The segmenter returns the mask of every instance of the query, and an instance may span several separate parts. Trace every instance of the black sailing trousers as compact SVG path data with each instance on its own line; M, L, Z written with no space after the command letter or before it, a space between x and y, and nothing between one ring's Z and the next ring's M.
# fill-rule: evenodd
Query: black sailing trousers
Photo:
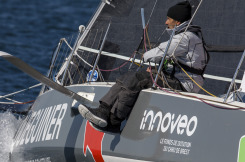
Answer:
M144 89L152 87L153 83L149 72L143 71L140 71L136 72L129 72L123 75L116 80L116 84L112 86L110 90L100 99L100 103L107 106L110 111L118 118L122 120L126 119L131 111L134 105L141 90ZM181 84L176 78L172 78L168 76L166 76L166 78L170 85L177 89L182 90L183 90ZM159 79L160 86L161 85L163 85L160 81Z

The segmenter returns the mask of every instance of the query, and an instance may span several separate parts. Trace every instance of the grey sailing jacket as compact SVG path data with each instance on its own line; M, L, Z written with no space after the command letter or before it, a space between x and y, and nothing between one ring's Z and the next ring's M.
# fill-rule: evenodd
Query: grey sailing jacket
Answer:
M207 58L207 54L204 48L203 43L201 38L194 33L189 31L185 32L182 32L178 34L174 35L167 53L166 59L170 58L173 54L178 61L179 62L192 68L197 69L203 70L205 66ZM188 92L193 92L197 93L200 89L178 66L176 66L174 75L181 83ZM168 42L163 42L157 47L148 51L144 54L144 62L151 62L158 63L160 62L162 58ZM187 73L201 86L203 85L203 77L200 75L194 74L190 72ZM188 23L189 22L184 22L178 26L175 33L177 33L181 31L184 31ZM180 40L183 35L183 37L181 41Z

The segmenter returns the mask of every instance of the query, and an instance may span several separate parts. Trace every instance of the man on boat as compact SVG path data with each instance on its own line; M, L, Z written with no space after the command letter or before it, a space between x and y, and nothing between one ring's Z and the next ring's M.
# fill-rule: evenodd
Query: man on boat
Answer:
M191 25L188 26L191 16L191 7L189 1L184 1L170 7L167 13L167 19L165 23L167 26L167 31L171 34L175 27L175 35L174 35L167 53L166 59L174 61L173 67L170 73L164 71L165 76L168 86L178 90L198 93L197 92L201 89L181 70L181 66L195 82L201 86L203 83L203 73L208 59L208 55L205 49L200 27ZM142 89L149 88L152 86L151 76L148 69L147 71L129 72L117 79L116 84L112 86L112 87L105 96L101 98L99 108L93 109L94 108L89 108L83 105L79 105L79 111L83 117L90 121L90 123L93 127L103 131L120 132L120 128L121 122L127 118L137 99L139 93ZM163 42L157 47L148 51L144 55L144 62L150 62L159 63L162 58L168 42ZM185 33L186 27L187 31Z

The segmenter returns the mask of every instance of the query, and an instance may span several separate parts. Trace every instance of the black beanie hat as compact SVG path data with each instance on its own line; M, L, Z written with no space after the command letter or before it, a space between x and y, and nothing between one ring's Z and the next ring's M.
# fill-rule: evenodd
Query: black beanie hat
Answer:
M182 23L183 22L184 22L190 19L191 17L191 8L192 10L190 3L187 1L182 1L184 2L180 2L173 6L169 8L168 13L167 11L167 16Z

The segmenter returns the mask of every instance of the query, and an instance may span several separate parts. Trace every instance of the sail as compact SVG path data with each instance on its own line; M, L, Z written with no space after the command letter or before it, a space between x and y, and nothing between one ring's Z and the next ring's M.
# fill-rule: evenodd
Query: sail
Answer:
M116 78L128 71L131 65L130 70L136 70L140 64L140 60L145 50L142 40L144 34L142 24L142 16L148 25L147 34L143 40L153 47L158 44L169 39L169 35L164 31L166 27L165 24L167 9L180 1L178 0L108 0L102 1L79 41L75 54L73 54L72 63L69 68L70 78L67 78L66 85L71 84L70 79L72 79L73 84L83 83L86 79L87 74L91 70L102 43L104 36L109 24L110 26L98 65L99 72L100 76L98 81L115 81ZM237 65L245 48L245 23L242 21L245 15L244 12L245 1L241 0L228 1L226 0L218 0L214 1L208 0L204 0L201 4L193 20L193 24L200 26L202 28L203 36L210 54L210 59L205 72L205 81L204 88L214 94L219 95L226 93L229 86ZM190 0L194 12L199 4L200 0ZM128 59L135 57L138 62L131 64ZM243 72L240 72L237 79L241 79ZM142 69L147 68L145 64ZM148 45L147 49L150 49L150 45ZM244 64L240 69L244 69ZM200 93L204 93L202 90Z

